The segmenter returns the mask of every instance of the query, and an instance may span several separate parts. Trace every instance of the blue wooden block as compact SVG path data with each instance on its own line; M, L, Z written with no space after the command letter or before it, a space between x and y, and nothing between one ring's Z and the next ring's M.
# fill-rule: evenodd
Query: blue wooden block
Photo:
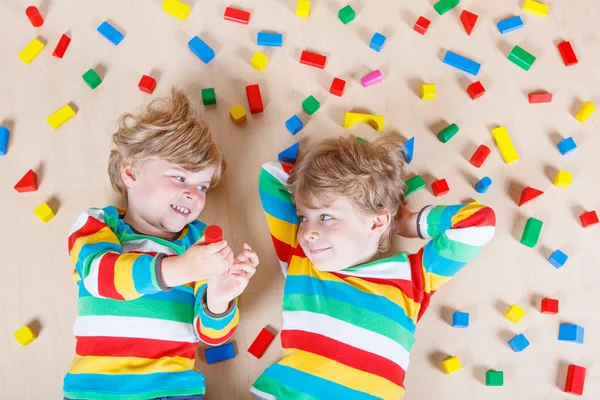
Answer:
M297 157L299 149L299 143L294 144L278 154L278 161L288 163L292 164L296 162Z
M513 351L517 352L521 352L522 351L530 345L530 343L527 339L523 334L521 334L514 336L510 341L509 339L508 343L513 350Z
M477 192L482 194L487 192L489 188L492 184L492 182L491 178L487 177L484 177L475 184L475 189Z
M469 326L469 313L457 311L453 313L453 317L452 326L454 327L465 328Z
M477 76L481 66L481 64L459 55L451 51L447 51L444 57L443 62L456 68L473 75Z
M560 324L559 330L559 334L558 338L560 341L564 341L576 343L583 344L584 340L584 328L580 326L573 324Z
M559 150L562 155L565 155L571 152L577 148L576 144L572 137L568 137L560 141L557 145L557 146Z
M523 22L520 16L516 16L497 22L497 26L501 34L503 34L519 29L523 27Z
M0 127L0 155L3 156L7 154L8 142L10 134L10 132L7 127L1 126Z
M124 39L124 35L115 28L112 25L105 21L96 30L101 34L107 39L115 45L117 45Z
M301 120L295 115L294 115L286 121L285 125L289 132L294 135L298 133L303 128L303 124Z
M416 138L412 137L404 143L405 150L404 155L405 161L408 165L409 164L411 163L414 155L414 149L415 139Z
M548 260L556 269L561 268L565 264L568 259L568 257L565 253L558 249L553 252L552 253L548 259Z
M278 47L282 47L283 36L279 33L262 32L258 32L257 37L257 45L262 46Z
M188 46L191 51L205 63L208 64L215 56L214 50L197 36L195 36L188 42Z
M384 45L386 40L386 36L381 34L377 31L373 36L370 42L370 48L371 48L376 51L379 52L381 51Z
M210 364L225 360L230 359L235 357L234 349L232 344L228 343L223 345L210 348L206 348L204 352L207 364Z

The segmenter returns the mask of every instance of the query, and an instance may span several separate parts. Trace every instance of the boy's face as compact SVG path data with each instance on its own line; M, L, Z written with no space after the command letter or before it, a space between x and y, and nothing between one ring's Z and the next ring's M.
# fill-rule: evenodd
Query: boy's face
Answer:
M190 172L177 165L164 160L149 160L139 168L123 167L122 176L128 188L128 198L129 208L128 213L133 213L132 217L140 227L135 227L139 230L143 229L144 233L159 236L169 236L180 231L188 224L197 219L205 204L206 196L215 168L210 168L197 172Z
M340 197L325 208L312 209L297 203L297 212L299 220L298 233L298 241L305 254L318 270L327 271L338 271L370 260L377 252L379 241L390 221L384 216L369 216L360 211L352 201L344 197Z

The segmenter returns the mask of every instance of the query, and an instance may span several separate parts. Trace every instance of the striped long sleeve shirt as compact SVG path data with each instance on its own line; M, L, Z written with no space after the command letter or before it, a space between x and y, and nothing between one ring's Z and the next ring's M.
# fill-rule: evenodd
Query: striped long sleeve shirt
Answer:
M222 344L233 335L239 319L237 301L232 302L230 308L223 315L213 315L206 306L206 280L170 288L163 283L159 265L163 257L181 254L198 240L207 225L197 220L185 227L174 241L137 233L123 221L123 211L111 206L101 209L90 209L80 215L70 230L68 243L70 258L75 267L74 276L78 285L78 314L73 328L76 339L76 355L64 380L63 395L71 399L138 400L205 393L204 375L194 369L195 350L199 341L212 345Z
M480 253L481 248L493 237L495 226L495 215L492 209L477 203L465 205L426 207L418 215L418 230L421 237L430 240L415 254L400 252L390 257L359 265L335 272L318 271L305 255L297 241L298 218L286 184L291 165L269 163L264 165L259 174L259 193L277 255L283 270L287 271L283 300L283 325L281 333L282 354L280 361L267 368L252 386L251 392L263 399L287 400L292 399L395 400L403 398L405 392L404 379L409 362L409 355L414 344L416 325L426 309L433 293Z

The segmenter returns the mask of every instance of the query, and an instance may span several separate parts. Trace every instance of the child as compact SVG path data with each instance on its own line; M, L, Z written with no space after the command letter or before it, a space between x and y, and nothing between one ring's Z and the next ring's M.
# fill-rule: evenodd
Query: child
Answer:
M495 215L492 209L476 203L466 205L425 207L419 213L409 213L402 204L405 191L403 172L402 142L397 135L386 135L372 143L342 138L326 140L312 147L295 167L273 163L265 164L259 174L259 192L277 255L286 276L283 300L282 355L280 361L266 369L250 390L261 399L375 399L395 400L404 397L404 378L414 340L416 324L428 306L431 295L445 282L476 256L494 234ZM392 233L431 240L415 254L399 253L387 258L378 257L389 245Z
M229 339L235 331L239 318L236 297L243 292L258 263L257 255L244 242L242 253L235 258L226 241L204 245L203 232L207 225L196 220L205 205L207 191L218 182L226 166L206 124L195 116L185 95L173 88L171 99L156 99L138 115L126 114L119 120L119 129L113 136L115 147L110 156L108 171L113 188L127 199L128 210L120 210L111 206L100 209L92 208L81 214L72 227L69 236L69 251L79 289L78 316L73 327L77 340L76 355L64 380L64 397L70 399L136 400L162 398L188 400L204 398L205 386L203 375L194 369L195 350L199 341L216 346Z

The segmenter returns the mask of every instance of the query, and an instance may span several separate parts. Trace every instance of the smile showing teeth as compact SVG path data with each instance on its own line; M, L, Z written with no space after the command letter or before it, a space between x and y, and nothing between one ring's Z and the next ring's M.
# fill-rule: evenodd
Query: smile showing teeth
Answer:
M175 205L171 205L171 208L180 212L184 214L189 214L190 212L190 210L184 207L179 206Z

